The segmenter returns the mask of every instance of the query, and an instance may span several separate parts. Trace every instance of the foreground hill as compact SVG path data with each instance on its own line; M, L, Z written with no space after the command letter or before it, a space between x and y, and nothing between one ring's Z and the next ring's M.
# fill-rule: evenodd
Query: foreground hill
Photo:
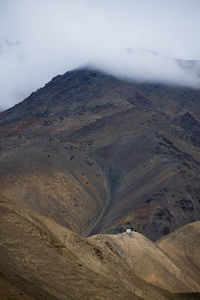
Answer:
M182 225L200 219L200 198L199 193L200 171L200 117L200 91L196 90L152 84L133 83L118 79L95 70L85 69L78 69L56 77L44 87L32 94L21 103L0 114L0 190L2 195L80 234L87 236L101 232L116 233L124 231L125 227L132 225L149 238L156 240Z
M199 278L200 262L200 221L198 221L184 226L163 238L155 244L139 233L135 232L129 233L125 233L114 235L99 235L90 237L90 240L96 242L100 246L104 245L109 247L121 255L126 262L135 273L146 281L174 293L195 292L200 292L200 282Z
M181 267L190 278L193 278L200 286L200 221L194 222L184 226L171 233L165 237L164 237L156 243L158 247L168 254L168 255L175 263Z
M164 255L160 256L161 251L154 251L157 247L151 242L139 234L131 236L126 233L114 236L108 235L90 238L84 238L49 219L24 207L18 205L14 202L4 197L0 196L0 233L1 237L0 242L0 299L139 299L151 300L158 299L164 300L169 299L193 299L199 294L172 294L160 288L154 286L144 281L141 277L150 282L149 271L156 274L158 268L159 275L161 275L160 282L165 281L171 282L175 280L174 285L178 283L177 287L177 291L193 292L198 290L194 285L192 278L187 282L188 278L178 274L175 268ZM143 273L137 274L139 269L135 260L137 251L143 245L144 250L143 252L145 263L145 252L149 243L149 263L146 269L146 275L143 267ZM157 265L154 264L154 269L149 270L150 262L154 263L155 256L158 256L157 261ZM136 250L132 251L128 251L127 245L130 245L129 250L131 250L131 245L135 246ZM165 262L165 272L160 273L160 269ZM188 282L192 283L191 287L187 286ZM159 260L164 258L163 263ZM185 284L185 288L183 279L186 279ZM119 242L123 239L123 243ZM171 277L169 280L169 273Z
M0 198L0 225L1 229L0 264L0 298L3 299L139 299L182 299L178 296L174 296L171 294L146 283L136 275L125 263L118 253L109 248L105 249L59 225L49 219L17 205L4 197Z
M160 246L154 244L139 233L111 235L100 235L88 238L83 237L58 224L46 217L32 211L0 195L0 242L0 299L7 299L134 299L159 300L174 299L180 300L189 299L197 299L200 291L200 285L193 273L189 273L187 268L183 269L184 265L184 251L177 264L170 256L171 252L163 252ZM193 238L194 230L183 229L188 239ZM195 235L199 233L199 223L194 226L195 223L184 228L195 227ZM179 242L179 236L176 232L174 243ZM195 253L195 259L199 262L199 253ZM191 261L194 252L186 257ZM170 291L177 294L173 294L165 290Z

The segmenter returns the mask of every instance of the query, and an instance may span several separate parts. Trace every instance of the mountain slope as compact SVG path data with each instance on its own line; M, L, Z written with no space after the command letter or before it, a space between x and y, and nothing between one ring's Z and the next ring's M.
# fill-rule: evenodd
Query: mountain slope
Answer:
M180 226L200 219L199 196L200 164L198 131L200 94L198 90L179 88L153 84L132 83L121 80L95 70L85 69L78 69L56 77L43 88L35 92L21 103L0 114L0 190L3 195L33 210L82 235L92 235L100 232L115 233L123 231L125 227L133 225L142 233L154 241Z
M126 264L123 259L117 252L115 253L109 249L105 249L93 242L84 238L57 224L53 221L19 205L6 198L1 196L0 199L0 212L1 216L0 221L1 232L0 253L0 266L1 270L0 277L0 299L7 299L96 299L164 299L184 299L177 295L173 295L163 290L146 283L135 274Z
M156 243L158 247L166 252L170 258L174 260L190 277L196 279L194 280L200 284L200 225L200 220L186 225L177 229L177 230L164 237Z
M161 287L173 293L196 292L200 292L200 283L195 273L193 274L187 271L190 267L188 263L187 269L184 263L184 258L185 253L182 249L182 254L179 261L175 261L171 255L169 249L164 249L159 246L159 242L155 244L137 232L130 233L125 233L114 235L99 235L90 237L90 241L96 241L97 244L112 249L122 257L137 275L146 281L156 286ZM185 233L186 239L192 239L194 233L189 232ZM174 245L178 244L180 236L178 233L174 239ZM193 253L186 252L188 253L188 261L193 260ZM197 250L195 254L196 261L199 261L200 254ZM178 247L174 246L174 253L178 252ZM198 235L196 235L197 242L196 245L196 249L198 249L197 244L199 241ZM166 241L170 236L171 235L166 235Z
M0 196L0 283L0 299L106 299L143 299L150 300L158 299L163 300L172 299L176 300L193 299L198 294L200 286L191 278L184 274L185 270L181 269L161 250L149 240L139 233L111 235L100 235L88 238L83 237L75 233L51 220L4 197ZM174 292L186 292L179 294L173 294L160 288L161 286ZM154 286L149 283L159 286Z

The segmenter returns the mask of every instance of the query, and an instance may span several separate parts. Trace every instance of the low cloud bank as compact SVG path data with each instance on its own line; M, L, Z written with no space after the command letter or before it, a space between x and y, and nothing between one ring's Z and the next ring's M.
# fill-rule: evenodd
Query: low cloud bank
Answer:
M172 57L164 56L154 51L145 50L141 49L131 49L129 48L125 50L129 53L120 53L120 55L111 60L113 61L107 60L105 64L105 60L98 64L94 62L94 65L107 72L117 76L131 80L153 82L158 82L165 83L170 85L174 85L183 86L200 89L200 61L189 60L185 60L177 59Z

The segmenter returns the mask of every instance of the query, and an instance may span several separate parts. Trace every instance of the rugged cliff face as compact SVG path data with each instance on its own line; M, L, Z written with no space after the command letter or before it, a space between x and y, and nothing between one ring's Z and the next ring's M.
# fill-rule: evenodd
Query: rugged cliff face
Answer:
M0 190L2 195L39 213L76 232L86 236L102 232L111 233L119 233L127 226L132 225L149 238L155 240L184 224L200 219L200 118L200 92L196 90L165 86L157 84L137 83L126 82L95 70L85 69L78 69L57 77L16 106L0 114Z

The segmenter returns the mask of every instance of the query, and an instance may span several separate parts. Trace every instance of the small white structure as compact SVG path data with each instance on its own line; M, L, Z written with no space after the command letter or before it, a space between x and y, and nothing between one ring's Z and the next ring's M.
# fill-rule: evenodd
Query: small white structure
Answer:
M126 233L136 232L136 229L133 227L128 227L130 228L126 228Z

